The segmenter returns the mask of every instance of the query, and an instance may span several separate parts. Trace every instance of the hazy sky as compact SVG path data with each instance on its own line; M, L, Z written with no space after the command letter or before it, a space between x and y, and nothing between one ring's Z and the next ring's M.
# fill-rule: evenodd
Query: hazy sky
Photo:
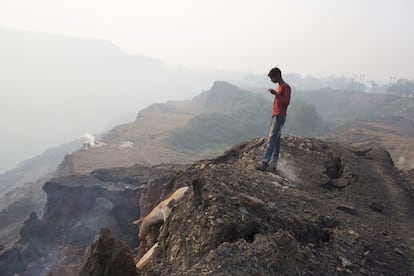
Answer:
M243 0L175 0L171 1L151 0L0 0L0 28L42 32L75 37L104 39L113 43L127 53L158 59L171 67L204 68L256 73L263 77L274 65L281 67L283 72L324 77L333 75L349 77L356 75L364 75L366 79L374 79L384 84L389 82L391 77L413 79L414 65L413 59L414 39L414 1L410 0ZM0 162L0 171L13 167L20 160L37 155L50 146L55 146L83 136L84 131L101 131L116 114L120 115L127 112L136 112L155 101L165 101L178 98L176 94L164 92L167 88L149 92L135 87L141 81L135 77L136 72L124 67L115 73L121 81L127 74L132 86L117 82L113 84L114 88L102 79L105 75L96 75L97 81L88 92L82 92L82 83L75 83L63 90L64 83L50 83L54 79L47 76L40 80L34 74L31 81L44 82L33 88L29 87L24 93L17 88L7 95L7 87L23 87L29 85L19 79L20 72L0 82L1 128L7 130L7 137L3 135L0 145L1 159L9 162ZM164 83L165 87L187 85L187 95L194 95L211 86L214 80L204 79L203 87L195 86L199 73L191 85L189 78L155 80ZM86 99L93 97L95 92L104 98L90 104ZM3 58L4 75L13 74ZM16 45L16 48L31 49L43 46L27 45ZM214 70L220 74L215 80L226 80L225 72ZM5 41L0 41L0 51L6 56ZM18 64L11 64L16 70L31 71ZM92 114L96 117L88 123L78 118L90 118ZM51 128L55 134L54 138L46 136ZM109 94L115 91L120 93L124 98ZM109 90L103 94L99 86L104 86ZM90 94L80 97L72 91ZM105 66L112 66L107 61L99 58ZM88 59L81 56L81 64ZM97 68L83 68L88 72ZM105 68L99 68L106 72L113 72ZM80 112L82 108L86 109L85 114ZM29 57L36 61L39 57ZM56 37L50 41L60 40Z
M111 41L127 52L160 59L170 65L181 65L192 68L236 69L258 73L263 73L274 65L278 65L286 72L293 72L318 76L364 74L367 78L387 82L394 76L412 79L414 70L413 56L414 42L414 1L410 0L254 0L211 0L207 1L187 0L162 1L158 0L145 1L139 0L0 0L0 26L78 36L99 38Z

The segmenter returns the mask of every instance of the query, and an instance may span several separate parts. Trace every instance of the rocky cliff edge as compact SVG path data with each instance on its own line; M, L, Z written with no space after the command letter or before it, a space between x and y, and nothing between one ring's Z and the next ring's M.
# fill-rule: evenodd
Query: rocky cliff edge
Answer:
M31 218L22 232L22 247L15 254L27 253L28 235L23 233L25 228L30 233L36 224L56 227L57 221L65 234L57 237L54 249L62 256L63 251L66 255L48 271L80 271L89 275L106 268L124 275L365 275L414 275L413 194L413 179L410 173L406 174L395 168L388 152L378 148L358 150L319 140L289 136L283 138L281 159L279 169L276 173L256 171L253 166L261 159L266 143L265 138L258 138L235 146L218 158L200 161L188 166L155 168L138 167L125 169L99 170L88 176L75 177L61 187L54 180L44 187L49 196L43 219ZM87 210L101 209L118 211L105 213L114 220L123 222L106 225L112 232L103 231L84 256L82 251L64 251L62 246L63 236L71 238L68 246L79 245L73 235L73 227L83 218L84 224L88 224L93 218L85 219L85 212L75 213L77 204L70 204L83 188L106 186L92 182L97 180L108 183L127 183L136 193L119 209L113 199L103 193L90 199L84 194L83 201L95 202ZM181 186L190 186L189 190L180 201L171 204L172 212L162 229L155 227L145 240L137 241L137 229L119 227L147 213L158 203ZM136 262L157 240L159 244L146 268L139 271L131 271L131 263ZM58 203L52 195L61 189L66 189L65 195L67 204ZM103 258L101 250L95 248L117 248L104 250L112 255ZM114 240L124 240L125 253ZM37 262L46 262L48 254ZM140 178L144 171L151 172ZM129 262L122 256L129 256ZM98 226L93 229L98 234Z

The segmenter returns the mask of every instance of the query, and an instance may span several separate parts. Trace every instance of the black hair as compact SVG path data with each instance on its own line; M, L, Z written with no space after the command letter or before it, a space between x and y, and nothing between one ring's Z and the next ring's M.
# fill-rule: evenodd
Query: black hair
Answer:
M282 74L280 69L277 67L275 67L271 69L268 74L268 77L277 77L281 78Z

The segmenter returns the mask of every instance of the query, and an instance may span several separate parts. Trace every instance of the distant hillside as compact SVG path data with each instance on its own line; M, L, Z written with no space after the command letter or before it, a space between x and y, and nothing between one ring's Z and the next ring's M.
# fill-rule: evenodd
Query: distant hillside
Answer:
M35 182L49 174L53 173L62 160L64 156L68 153L78 149L82 146L83 140L77 140L57 147L47 149L47 150L35 157L21 162L17 167L0 175L0 200L7 193L28 183ZM2 199L0 202L0 210L4 208L7 200Z
M204 112L195 116L183 127L171 130L169 134L168 142L184 151L196 153L214 149L222 150L224 148L247 139L263 135L266 133L271 110L271 103L268 99L245 90L240 89L223 82L216 82L212 88L208 91L195 98L193 102L201 108Z
M383 116L401 116L414 121L414 98L402 97L398 95L371 93L329 89L325 89L304 91L296 91L292 95L293 99L298 99L314 106L322 118L330 121L337 125L349 121L356 119L370 119Z
M204 92L191 100L181 101L172 101L161 104L154 104L139 112L135 122L114 127L111 131L97 138L103 146L85 148L66 156L58 170L60 174L87 173L98 168L129 166L137 163L150 165L168 162L179 163L189 163L200 159L212 157L222 153L225 148L244 139L265 135L268 125L271 107L271 101L254 93L241 89L225 82L216 81L210 90Z
M187 101L172 101L161 104L154 104L140 112L134 123L117 126L100 138L105 145L101 147L82 149L71 155L66 156L65 160L61 165L59 171L62 175L76 173L88 173L97 168L105 168L123 166L130 166L137 163L151 165L165 162L186 163L205 158L209 158L221 153L229 145L258 136L263 136L267 134L270 115L272 96L265 93L260 94L241 89L225 82L215 82L212 88ZM369 120L386 116L400 116L409 120L414 119L414 99L392 95L357 92L340 91L328 89L311 91L293 91L291 104L284 133L305 136L318 136L349 121L360 119ZM393 148L386 148L393 152Z
M386 149L389 151L396 166L406 170L414 168L414 122L403 117L393 116L389 116L370 120L356 120L348 123L329 134L322 137L325 139L335 141L343 144L366 149L374 147L381 147Z

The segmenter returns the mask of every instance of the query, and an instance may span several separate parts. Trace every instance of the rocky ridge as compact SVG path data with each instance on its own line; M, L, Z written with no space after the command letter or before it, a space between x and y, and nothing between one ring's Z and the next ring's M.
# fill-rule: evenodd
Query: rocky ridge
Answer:
M286 137L283 144L284 153L280 174L258 172L253 169L254 163L264 150L264 139L259 139L235 147L225 155L205 164L196 164L174 182L178 186L187 183L189 174L193 170L193 178L199 178L203 184L202 204L194 206L191 193L186 200L178 202L170 218L158 237L159 245L154 254L154 258L143 272L144 275L337 275L342 273L360 275L409 275L413 273L413 262L414 236L411 232L412 226L413 197L412 186L394 166L388 152L378 149L363 151L351 150L334 143L328 143L313 139Z
M23 260L18 272L24 275L40 275L46 271L60 273L74 271L99 275L93 272L108 269L130 275L379 275L410 275L414 274L413 198L413 174L402 172L395 167L388 152L378 148L358 150L315 139L289 136L283 138L280 170L275 173L255 171L254 166L263 154L266 140L260 137L237 145L216 159L198 161L191 165L160 165L152 168L141 166L125 168L98 170L89 175L66 177L50 181L45 187L48 198L44 216L40 219L33 215L22 230L22 239L13 251L6 252L0 259L1 272L16 272L13 267L4 265ZM136 226L129 224L138 217L146 214L160 201L181 186L191 186L182 200L172 204L172 212L162 229L155 227L145 240L138 242ZM155 241L160 242L149 264L142 271L130 271L131 260L137 261ZM103 230L84 257L84 251L101 227L108 227L110 231ZM95 248L106 248L112 255L103 255ZM51 254L58 257L51 262ZM38 241L48 242L41 246Z

